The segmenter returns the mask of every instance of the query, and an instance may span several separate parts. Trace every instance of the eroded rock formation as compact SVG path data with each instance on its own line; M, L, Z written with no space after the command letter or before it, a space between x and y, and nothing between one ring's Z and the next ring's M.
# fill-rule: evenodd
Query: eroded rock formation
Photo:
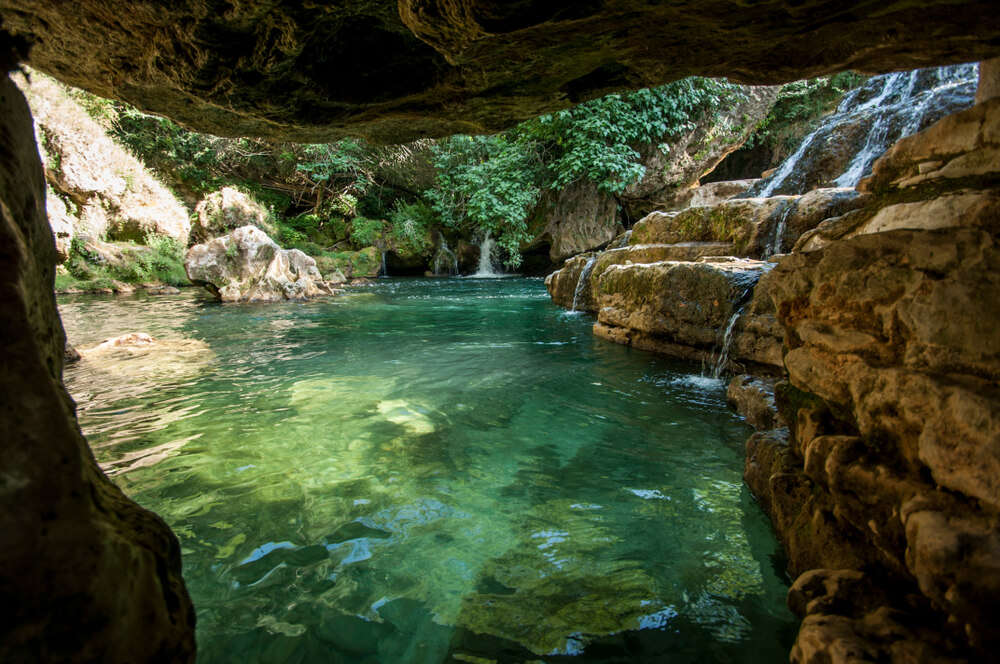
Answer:
M226 3L198 0L169 4L148 0L130 3L127 11L102 0L56 3L45 0L2 0L0 8L7 30L35 41L30 63L68 83L107 97L118 97L144 110L166 115L188 126L217 135L263 135L317 143L350 133L398 144L425 136L498 131L522 120L619 89L655 85L689 75L729 76L752 84L772 84L850 68L876 72L985 59L1000 54L1000 21L990 0L958 3L942 0L921 3L918 11L906 0L846 6L835 0L770 0L760 3L618 0L611 2L499 2L492 0L376 0L320 5L287 1Z
M45 183L27 104L19 90L5 77L0 85L0 336L5 357L0 369L0 393L4 394L0 434L5 449L0 461L0 491L4 506L0 522L6 539L0 555L0 591L7 602L7 617L0 631L0 659L7 661L194 661L194 612L181 578L180 546L162 519L133 503L101 473L76 423L73 404L61 382L65 340L53 293L55 247L45 214ZM6 40L0 40L0 56L6 56Z
M923 656L987 657L999 639L992 621L1000 588L1000 483L1000 345L996 342L1000 205L1000 99L995 98L944 119L923 132L900 141L876 163L873 176L860 186L874 198L865 208L824 224L800 240L794 253L782 259L774 272L773 298L785 336L784 364L790 381L778 406L791 427L787 444L776 436L759 436L748 444L747 481L771 514L785 542L793 569L864 570L867 584L896 589L883 597L853 593L837 602L801 601L798 606L806 618L795 661L821 661L834 653L843 639L863 644L868 658L898 657L907 649ZM923 636L895 627L901 624L924 625ZM892 620L873 624L871 615L888 613ZM893 638L873 641L872 634L889 631ZM824 578L845 577L845 572L827 572ZM838 596L832 589L809 594Z
M333 290L322 277L314 259L297 249L283 250L263 231L253 226L245 226L233 230L230 234L190 247L185 260L185 270L192 283L203 286L224 302L264 302L305 299L318 296L335 294Z

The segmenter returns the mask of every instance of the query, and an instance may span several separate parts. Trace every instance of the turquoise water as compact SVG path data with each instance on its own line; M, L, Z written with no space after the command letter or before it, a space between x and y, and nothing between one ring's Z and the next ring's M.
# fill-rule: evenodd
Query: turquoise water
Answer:
M198 611L199 662L784 662L796 627L787 609L778 549L767 522L742 483L743 445L750 430L726 408L722 383L697 377L698 368L594 339L588 316L570 315L551 304L539 279L386 280L336 300L270 305L218 305L195 293L155 298L62 297L60 305L70 342L83 348L115 335L141 330L167 342L165 350L89 354L66 372L67 385L79 404L81 424L101 464L126 493L167 520L181 540L186 581Z

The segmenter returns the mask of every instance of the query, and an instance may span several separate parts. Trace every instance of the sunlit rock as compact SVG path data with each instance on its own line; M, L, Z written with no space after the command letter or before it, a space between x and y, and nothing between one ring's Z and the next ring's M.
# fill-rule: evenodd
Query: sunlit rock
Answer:
M267 302L304 299L318 296L335 294L333 289L323 280L314 260L299 250L283 250L261 230L253 226L245 226L234 230L230 234L190 248L185 259L185 270L192 283L203 286L224 302Z
M254 226L271 235L276 231L269 220L270 216L266 209L246 194L232 187L225 187L204 197L195 207L196 221L191 229L190 244L204 243L213 238L225 235L242 226Z

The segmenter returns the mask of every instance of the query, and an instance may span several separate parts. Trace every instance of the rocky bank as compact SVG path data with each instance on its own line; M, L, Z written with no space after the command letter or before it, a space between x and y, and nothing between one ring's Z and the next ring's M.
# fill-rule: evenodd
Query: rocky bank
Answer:
M713 206L650 215L631 232L630 245L601 255L576 257L546 281L555 302L597 312L594 333L620 343L710 362L726 357L731 367L776 375L779 381L737 377L730 386L730 398L759 430L747 443L745 479L773 522L789 556L789 570L796 578L788 603L803 619L791 661L805 663L864 661L991 661L1000 635L992 624L1000 583L1000 352L997 313L1000 221L1000 101L994 89L998 66L984 62L976 106L951 114L890 147L855 191L818 190L805 196L738 199ZM739 256L763 257L793 246L767 263L709 256L677 261L679 248L709 251L724 242ZM800 219L796 210L809 198L823 201ZM751 296L740 288L757 283Z

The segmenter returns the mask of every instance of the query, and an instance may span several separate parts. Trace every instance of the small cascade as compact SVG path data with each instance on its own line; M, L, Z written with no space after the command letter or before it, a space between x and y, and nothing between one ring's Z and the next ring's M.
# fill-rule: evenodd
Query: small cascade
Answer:
M920 130L925 124L972 105L978 79L978 66L973 64L900 72L872 77L868 82L847 94L835 112L826 117L815 130L805 137L793 154L780 165L773 176L753 189L747 196L768 197L777 193L800 194L819 186L854 187L871 169L873 163L893 143ZM844 147L845 140L852 142L851 157L840 173L830 173L829 155Z
M744 308L740 307L730 318L724 332L719 353L714 364L712 371L712 378L720 379L728 363L729 353L733 339L733 333L736 323L742 314Z
M787 221L792 212L797 207L797 200L792 200L784 209L778 222L775 226L774 230L766 248L764 258L781 253L782 247L783 239L787 226Z
M480 254L477 272L470 276L481 278L491 278L503 276L503 273L494 270L492 255L494 248L494 243L488 231L479 245Z
M573 302L570 311L574 312L578 311L578 306L580 297L585 289L590 275L597 261L597 255L593 255L587 262L581 272L577 284L575 288Z
M380 269L379 276L386 277L388 276L387 265L387 261L386 257L387 253L384 249L381 252L381 264Z
M459 271L457 256L450 250L444 237L441 236L438 250L435 255L433 265L433 271L435 275L447 274L452 275L457 275Z

